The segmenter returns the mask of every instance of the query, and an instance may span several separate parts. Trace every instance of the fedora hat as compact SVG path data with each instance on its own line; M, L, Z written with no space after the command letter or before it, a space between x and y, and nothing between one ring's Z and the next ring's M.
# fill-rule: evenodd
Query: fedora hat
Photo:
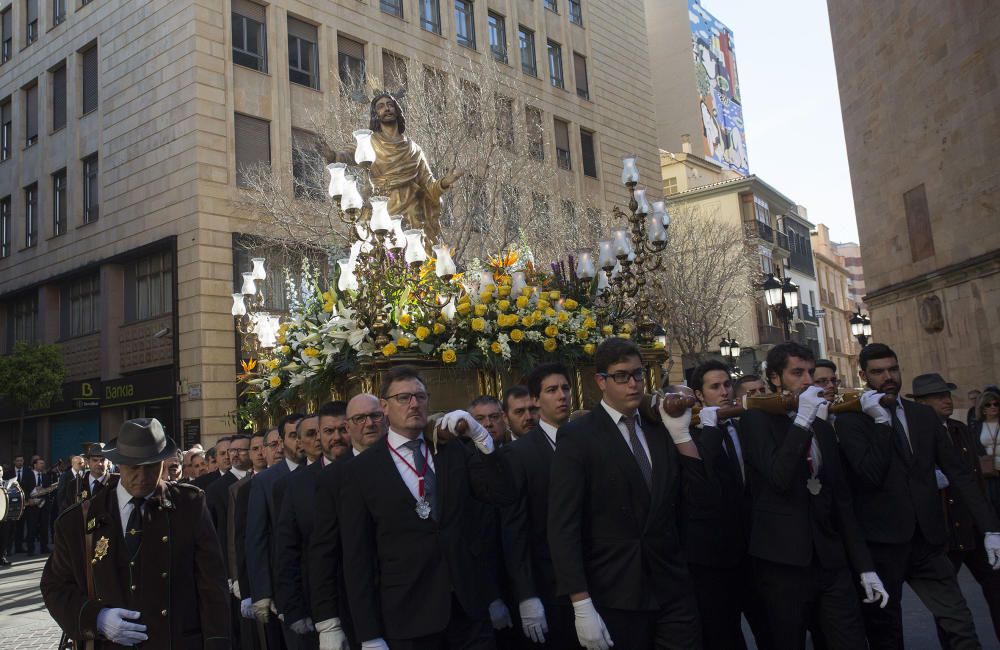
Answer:
M103 442L88 442L82 444L82 457L87 458L94 456L104 456L104 450L105 446Z
M955 384L945 381L939 373L928 373L914 377L912 381L912 393L906 395L907 398L917 398L935 394L946 393L956 390L957 386Z
M122 426L117 438L110 443L111 447L104 450L104 457L118 465L136 466L160 462L176 454L176 446L172 440L166 436L161 423L155 418L141 418L126 421Z

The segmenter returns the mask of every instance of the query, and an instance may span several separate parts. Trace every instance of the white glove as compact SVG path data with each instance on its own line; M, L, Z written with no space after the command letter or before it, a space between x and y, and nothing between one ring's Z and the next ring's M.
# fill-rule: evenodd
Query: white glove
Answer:
M889 596L881 580L875 572L865 572L860 574L861 584L867 597L862 602L869 604L881 600L880 608L885 608L889 601Z
M513 627L511 616L507 607L501 599L497 599L489 604L488 610L492 625L495 630L499 630Z
M935 468L935 476L938 490L941 490L949 487L950 483L948 479L944 473L939 469Z
M240 611L242 618L246 619L251 620L255 618L251 598L247 597L249 598L242 599L240 603Z
M891 420L891 416L887 409L878 402L884 395L873 390L869 390L862 393L860 400L863 413L874 419L877 424L889 424Z
M539 598L533 597L520 602L519 605L519 612L522 624L522 629L525 636L530 640L535 643L541 644L545 643L545 634L548 633L548 627L545 615L544 607Z
M315 628L319 635L319 650L349 650L349 643L345 635L341 626L341 622L339 618L331 618L316 623Z
M593 604L590 597L573 603L575 618L575 627L580 645L589 650L607 650L614 645L603 621Z
M701 425L704 429L718 426L718 415L719 407L704 407L699 414Z
M821 405L827 402L823 396L823 389L817 386L810 386L798 396L798 410L795 417L794 424L799 427L808 430L811 426Z
M820 405L819 409L817 411L816 418L824 421L828 421L828 417L829 415L828 411L829 407L829 402L827 401Z
M262 624L267 623L270 617L272 609L272 602L270 598L264 598L260 600L252 603L252 607L255 618Z
M664 400L661 399L658 403L658 409L664 426L670 435L672 440L675 445L681 444L692 440L689 429L692 416L692 412L690 408L686 409L683 414L677 417L673 417L668 414L664 408Z
M493 439L487 430L466 411L462 410L455 410L444 415L438 422L438 427L449 431L458 436L458 423L464 420L467 425L467 431L466 435L473 441L482 453L487 454L493 453L494 449Z
M298 635L304 635L316 631L316 629L311 618L307 617L289 624L289 628Z
M97 618L97 629L101 635L116 644L126 646L134 646L149 639L145 633L146 625L130 622L129 618L133 620L140 618L140 612L119 608L104 608L99 611Z
M382 637L372 640L362 642L362 650L389 650L389 647Z
M238 580L229 579L229 585L230 593L237 599L242 601L242 599L239 587Z
M991 568L995 570L1000 568L1000 533L992 532L985 533L984 546L987 553L987 558Z

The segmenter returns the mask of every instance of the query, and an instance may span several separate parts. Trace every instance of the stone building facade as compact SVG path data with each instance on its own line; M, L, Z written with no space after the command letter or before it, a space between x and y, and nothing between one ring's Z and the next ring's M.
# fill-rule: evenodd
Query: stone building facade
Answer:
M236 406L237 340L230 308L235 276L242 270L233 236L253 229L235 205L241 191L236 182L237 158L248 152L292 175L292 129L307 128L306 112L339 100L337 70L361 64L367 76L382 80L389 55L433 66L450 52L476 62L504 54L503 68L538 104L549 141L562 150L545 152L554 165L568 157L572 164L555 172L574 193L561 198L609 207L627 202L620 180L621 156L637 153L642 174L652 188L660 185L643 2L495 0L486 1L412 0L275 0L267 4L243 0L97 0L61 3L0 0L4 28L0 86L3 138L0 166L0 345L6 353L17 339L59 343L68 366L63 398L46 411L31 413L23 452L63 457L84 440L112 438L125 418L143 415L163 418L177 441L210 443L236 426L229 416ZM0 459L11 455L12 413L0 408Z
M843 387L859 387L857 356L860 352L860 346L851 333L850 320L858 305L852 300L850 292L850 274L844 259L838 252L837 244L831 242L828 227L820 223L812 233L812 246L824 326L825 356L836 364Z
M937 371L964 390L997 381L1000 365L1000 185L994 160L1000 129L1000 17L994 4L983 0L956 4L911 0L890 7L854 0L828 3L866 285L865 304L870 308L876 339L893 347L899 355L906 385L916 374Z

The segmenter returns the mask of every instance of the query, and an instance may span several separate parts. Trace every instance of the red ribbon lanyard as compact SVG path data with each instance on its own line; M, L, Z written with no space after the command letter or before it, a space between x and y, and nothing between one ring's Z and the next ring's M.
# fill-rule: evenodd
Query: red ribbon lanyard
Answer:
M429 459L427 445L424 444L425 463L422 471L418 473L414 466L407 461L386 439L387 446L392 453L395 454L418 479L418 493L419 497L424 497L424 476L429 466Z

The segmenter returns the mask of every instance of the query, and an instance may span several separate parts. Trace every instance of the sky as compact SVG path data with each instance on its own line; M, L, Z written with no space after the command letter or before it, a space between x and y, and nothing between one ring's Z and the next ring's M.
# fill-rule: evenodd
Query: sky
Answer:
M832 240L841 242L856 241L858 237L826 2L819 0L701 0L702 6L733 31L750 171L797 203L806 207L810 221L829 225Z

